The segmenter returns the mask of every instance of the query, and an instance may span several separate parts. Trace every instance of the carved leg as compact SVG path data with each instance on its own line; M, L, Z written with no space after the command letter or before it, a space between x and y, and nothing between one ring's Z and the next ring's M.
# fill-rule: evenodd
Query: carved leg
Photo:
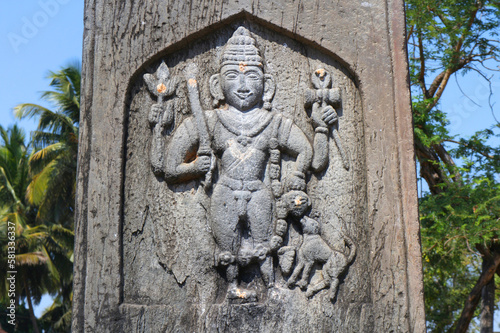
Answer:
M304 267L304 264L302 260L300 260L299 261L293 272L291 276L288 280L287 282L287 286L290 288L293 287L293 286L298 279L298 278ZM298 258L300 259L300 257Z
M273 223L272 204L273 198L271 193L268 189L264 189L252 193L252 195L247 205L247 209L248 223L254 245L261 244L269 247L269 241L272 235Z
M306 295L307 297L311 297L318 292L329 287L330 286L330 282L329 279L324 277L321 281L313 286L309 286L307 290Z
M215 239L221 253L226 252L227 251L233 255L237 255L241 243L240 239L241 237L239 227L238 225L239 221L238 213L235 208L236 206L236 200L231 189L222 185L216 185L212 197L210 211L210 216L211 228Z
M314 262L306 262L305 266L304 264L304 269L302 273L302 277L300 281L296 284L302 289L303 289L307 286L308 282L309 276L313 267Z
M226 277L229 284L226 296L229 299L234 299L239 297L240 295L240 290L237 283L238 283L237 279L239 271L238 267L236 264L232 264L227 267L226 272Z
M332 281L332 283L329 292L329 297L332 302L334 302L335 298L337 294L339 284L339 280L337 278L333 278Z
M270 246L269 241L272 235L273 222L272 207L272 195L270 191L266 189L263 189L252 193L252 196L247 205L247 211L248 223L253 243L254 248L260 252L258 259L260 262L260 271L265 284L269 287L274 286L274 270L272 257L268 254Z
M237 265L235 264L231 264L230 266L229 264L226 270L226 277L229 283L229 290L230 290L237 287L237 279L239 270Z
M335 251L334 254L325 264L323 268L325 278L332 282L330 282L329 298L333 303L338 292L339 281L338 277L342 272L346 265L345 260L340 260L342 261L336 265L334 260L336 253Z
M274 275L273 262L273 258L269 255L264 261L260 263L260 269L264 283L268 286L266 287L270 288L274 286Z

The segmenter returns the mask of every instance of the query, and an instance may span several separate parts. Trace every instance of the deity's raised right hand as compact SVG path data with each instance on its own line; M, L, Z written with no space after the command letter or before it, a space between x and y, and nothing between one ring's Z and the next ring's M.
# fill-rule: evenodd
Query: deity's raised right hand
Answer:
M156 125L159 121L161 116L164 111L164 109L162 105L158 103L159 104L153 104L150 111L148 119L151 126L152 126Z
M172 103L168 102L163 103L157 103L152 105L149 115L149 122L152 127L159 123L163 127L169 126L172 122L174 113L172 107Z

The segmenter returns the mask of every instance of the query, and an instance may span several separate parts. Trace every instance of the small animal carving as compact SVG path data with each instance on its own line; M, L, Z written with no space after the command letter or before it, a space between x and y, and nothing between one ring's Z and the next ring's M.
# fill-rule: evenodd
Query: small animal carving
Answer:
M329 288L329 299L333 302L337 293L339 282L339 277L353 261L356 254L356 247L353 241L348 237L344 235L344 241L349 249L349 254L347 255L333 249L321 238L319 224L317 221L305 215L301 220L303 231L303 241L298 251L297 265L287 283L288 287L291 288L296 285L303 289L307 287L306 296L311 297L318 292L323 289ZM313 267L315 263L323 264L322 274L324 279L314 285L308 285L309 278ZM297 281L301 274L301 278L299 282Z

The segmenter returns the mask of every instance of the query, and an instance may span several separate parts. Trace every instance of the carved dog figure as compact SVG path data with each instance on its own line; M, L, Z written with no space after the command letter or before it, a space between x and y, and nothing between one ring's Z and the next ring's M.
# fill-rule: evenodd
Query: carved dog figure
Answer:
M323 289L330 288L329 293L329 299L333 302L336 295L339 283L339 277L353 261L356 254L356 247L353 241L348 237L344 236L344 241L349 249L349 254L348 256L331 248L321 237L319 233L319 223L315 220L306 216L301 219L303 231L303 241L298 251L297 264L292 274L287 283L289 288L293 287L295 284L304 290L307 286L306 296L311 297L316 293ZM308 281L313 267L315 263L323 264L323 279L315 285L308 285ZM300 282L296 282L301 274Z

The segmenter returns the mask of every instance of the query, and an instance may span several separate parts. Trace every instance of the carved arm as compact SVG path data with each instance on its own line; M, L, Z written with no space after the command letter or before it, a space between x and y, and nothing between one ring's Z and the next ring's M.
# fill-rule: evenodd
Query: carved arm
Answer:
M197 133L194 129L188 131L188 128L192 128L191 120L188 118L176 130L168 146L167 151L165 165L165 180L169 183L175 183L187 181L201 177L210 169L211 161L211 157L204 155L202 156L197 154L199 142L199 137Z
M291 127L288 137L283 147L289 155L296 158L294 171L291 176L288 176L285 185L287 191L294 190L305 190L305 175L311 164L313 152L309 141L305 135L294 123Z

